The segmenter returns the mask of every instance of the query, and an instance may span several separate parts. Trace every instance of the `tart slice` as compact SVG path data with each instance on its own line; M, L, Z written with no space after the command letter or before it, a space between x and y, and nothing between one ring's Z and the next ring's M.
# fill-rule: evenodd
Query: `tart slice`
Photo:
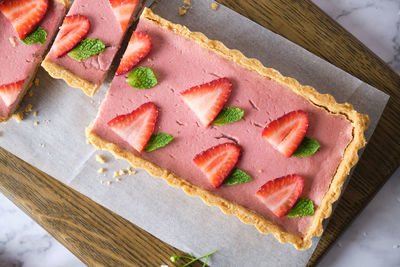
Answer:
M6 121L14 113L23 97L30 86L45 53L48 49L68 8L69 4L68 0L5 0L0 3L0 121Z
M139 11L141 7L142 1L138 0L75 0L72 5L62 25L54 43L50 51L43 62L42 65L53 78L59 79L63 79L72 87L80 88L89 96L93 96L102 84L124 37L125 33Z
M332 96L320 94L311 87L302 85L292 78L284 77L276 70L264 67L257 59L249 59L236 50L230 50L220 42L207 39L203 34L190 32L186 27L169 22L145 8L136 31L152 39L152 48L145 57L124 74L114 77L112 84L93 124L87 130L87 138L99 149L111 151L115 156L124 158L136 167L145 168L151 175L164 178L168 184L181 187L187 194L202 198L207 205L219 206L224 213L235 215L245 223L254 225L262 233L272 233L280 242L290 242L298 249L308 249L311 245L311 237L322 234L322 220L331 214L332 203L339 197L342 186L350 170L358 160L357 151L365 145L364 132L369 123L368 117L356 112L350 104L338 104ZM140 153L120 134L116 134L109 122L149 101L157 105L159 112L155 133L164 133L174 137L173 141L155 150L145 149ZM151 137L149 143L155 143Z

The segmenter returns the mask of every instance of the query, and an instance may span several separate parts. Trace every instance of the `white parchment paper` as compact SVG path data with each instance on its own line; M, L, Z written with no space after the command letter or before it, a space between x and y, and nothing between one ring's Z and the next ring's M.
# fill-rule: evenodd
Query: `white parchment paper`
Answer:
M108 87L105 84L93 99L86 96L79 89L71 88L62 81L53 79L41 68L38 73L41 84L37 87L33 86L34 97L26 96L22 104L22 109L29 103L33 105L33 110L38 112L38 117L33 117L32 112L19 124L12 120L5 124L0 125L0 146L115 212L164 241L184 251L197 255L202 255L218 248L218 253L212 256L210 264L214 266L302 266L306 264L315 248L319 238L313 238L313 247L306 251L297 251L292 245L281 244L270 235L262 235L252 226L243 224L235 217L224 215L218 208L205 206L201 200L187 196L182 190L170 187L163 180L151 177L142 169L135 175L118 177L122 180L116 183L112 173L128 166L125 161L113 159L108 152L98 152L85 142L84 130L96 116L97 109ZM320 92L332 94L340 102L351 102L358 111L370 115L371 125L366 134L368 138L372 135L389 96L344 72L289 41L267 30L261 26L220 5L217 11L211 9L211 0L192 0L192 9L183 17L178 16L178 7L182 5L182 1L163 0L156 5L154 12L174 22L186 25L193 31L200 31L206 34L209 38L223 41L228 47L241 50L246 56L260 59L265 66L276 68L284 75L294 77L304 84L312 85ZM94 159L96 154L105 156L107 164L101 164ZM106 168L105 173L96 173L100 167ZM112 185L107 185L106 181L112 181ZM33 125L36 120L40 125Z

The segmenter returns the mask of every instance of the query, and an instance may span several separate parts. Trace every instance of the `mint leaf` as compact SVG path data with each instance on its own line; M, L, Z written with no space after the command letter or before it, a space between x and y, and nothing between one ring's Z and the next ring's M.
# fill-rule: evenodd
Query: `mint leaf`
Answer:
M153 72L150 68L146 67L138 67L130 72L128 75L127 80L126 80L131 87L138 89L149 89L153 87L158 83L156 78Z
M86 39L81 42L74 48L68 53L68 56L73 59L77 61L80 61L88 58L94 55L96 55L104 51L105 49L105 45L98 39Z
M244 110L241 109L236 107L228 107L223 109L222 109L213 122L214 125L223 125L235 122L241 120L244 115Z
M40 26L36 28L36 30L31 33L23 39L21 41L26 44L29 45L36 43L44 44L46 42L47 38L47 32Z
M306 137L305 136L301 143L297 149L292 155L294 157L306 157L315 154L320 147L320 145L318 141L312 138Z
M296 217L307 216L312 216L314 213L314 205L312 201L312 200L305 198L299 198L298 200L288 213L287 212L286 217L292 218Z
M144 150L147 152L150 152L165 146L169 144L174 138L173 136L165 133L156 133L152 135L147 144Z
M244 183L249 182L253 180L251 176L250 176L242 170L237 168L235 169L234 169L230 176L224 181L223 185L232 185Z

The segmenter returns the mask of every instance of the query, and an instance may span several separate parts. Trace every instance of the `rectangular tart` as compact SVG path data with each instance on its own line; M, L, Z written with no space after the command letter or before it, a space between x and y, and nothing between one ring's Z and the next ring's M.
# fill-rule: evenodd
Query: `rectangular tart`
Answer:
M46 40L42 43L33 43L28 45L21 41L18 34L10 20L0 11L0 95L0 121L7 121L17 108L23 97L31 85L40 64L47 50L55 36L59 26L69 6L69 1L65 0L49 0L47 4L47 8L43 17L37 25L37 27L42 27L47 34Z
M281 242L289 242L299 249L308 249L312 243L311 238L322 233L322 221L331 215L332 204L340 195L343 184L350 170L358 160L357 151L365 145L364 132L369 123L368 116L357 113L349 103L338 104L331 95L319 94L313 87L300 85L295 79L283 76L276 70L264 67L258 60L246 58L241 52L229 49L218 41L209 40L203 33L189 31L185 26L172 23L145 9L140 19L136 31L146 34L152 39L153 47L145 59L140 62L138 66L152 68L158 80L158 84L149 90L136 90L127 83L127 75L116 76L93 124L87 128L86 133L89 140L96 148L112 152L115 156L129 161L133 166L146 169L152 176L163 178L170 186L181 187L188 195L200 197L206 204L220 207L224 213L237 216L242 222L253 225L262 233L271 233ZM243 120L221 126L211 125L207 128L198 123L197 117L190 111L181 98L181 92L196 85L205 83L220 77L226 77L232 82L232 92L225 106L236 106L245 111ZM319 141L321 147L314 155L307 157L284 157L261 137L264 126L269 122L294 110L302 110L309 115L309 127L306 135ZM111 129L109 122L121 114L126 114L150 100L158 107L158 117L155 132L167 133L176 137L169 145L155 151L138 153L134 148ZM315 215L292 218L275 216L255 194L262 185L276 177L280 177L294 173L301 175L305 181L302 196L312 200L315 206ZM206 149L228 141L238 143L244 149L236 167L244 170L254 179L250 182L231 186L213 187L193 161L194 156Z
M142 1L138 0L127 0L123 1L105 0L75 0L72 5L66 17L77 15L86 17L90 23L90 27L85 38L98 39L103 42L106 48L103 52L80 61L70 58L67 53L59 57L55 54L54 44L42 64L44 68L53 78L65 80L71 87L81 88L87 96L93 96L101 85L106 77L107 73L116 54L119 49L124 36L129 26L134 20L139 10L141 9ZM55 43L57 42L58 34Z

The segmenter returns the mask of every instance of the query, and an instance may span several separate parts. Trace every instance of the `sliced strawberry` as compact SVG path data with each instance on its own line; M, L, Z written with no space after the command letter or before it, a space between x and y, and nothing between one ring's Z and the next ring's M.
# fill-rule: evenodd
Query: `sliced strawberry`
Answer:
M264 129L262 135L271 145L281 153L287 157L290 157L296 150L302 141L305 135L308 128L309 122L308 116L302 109L297 111L293 111L269 123Z
M194 162L201 170L207 177L215 188L218 188L228 176L230 174L237 163L241 152L241 149L239 145L232 143L225 143L210 148L206 150L195 156L193 160Z
M88 19L84 16L80 15L70 15L72 16L67 16L64 20L56 39L53 45L52 49L54 53L57 57L60 57L67 53L79 43L81 42L88 32L90 27L90 23Z
M302 193L304 185L304 181L302 177L294 174L292 174L269 181L262 186L256 193L256 195L267 207L270 210L278 217L284 216L293 206Z
M19 95L19 93L20 93L25 80L22 80L8 84L2 85L0 85L0 97L7 107L11 106L15 102Z
M158 110L156 104L149 102L142 105L135 110L128 114L120 115L108 122L108 126L117 134L139 152L142 152L154 131L157 118L158 114Z
M48 6L48 0L4 0L2 3L0 0L0 10L4 15L12 24L18 35L20 39L24 39L36 26L40 22L44 16L47 10Z
M133 13L138 3L138 0L109 0L112 7L114 13L121 26L123 33L126 29L131 19Z
M150 52L152 44L151 38L147 35L143 33L139 32L133 32L130 40L126 50L122 58L119 66L116 73L117 76L124 74L131 70L134 66Z
M227 101L230 95L232 85L230 81L226 78L219 78L208 83L196 86L186 90L180 94L184 101L194 112L200 120L202 124L206 127L212 122L219 113Z

